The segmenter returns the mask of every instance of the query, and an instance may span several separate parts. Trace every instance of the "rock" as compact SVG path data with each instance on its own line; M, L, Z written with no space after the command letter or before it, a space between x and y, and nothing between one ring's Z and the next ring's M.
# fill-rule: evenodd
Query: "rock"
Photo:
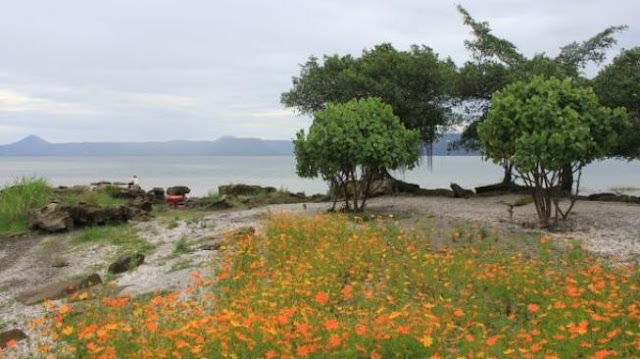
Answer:
M67 207L58 203L54 202L39 209L30 210L29 212L28 225L29 229L42 231L51 233L71 230L74 226L74 221Z
M73 220L74 226L79 227L126 223L131 217L128 209L124 206L108 206L104 207L96 205L86 204L80 204L68 207L68 210Z
M111 197L121 199L134 199L140 197L144 197L148 194L145 191L139 188L132 188L130 189L126 188L112 187L108 189L108 190Z
M240 237L251 236L255 234L255 228L252 226L244 226L237 229L232 233L232 237Z
M474 195L473 191L462 188L462 187L455 183L451 183L451 190L452 188L454 194L454 198L467 198L470 196Z
M232 208L234 207L234 204L229 196L224 195L218 199L206 198L191 198L187 199L184 203L185 207L190 208L198 208L210 210L222 210Z
M63 259L59 258L55 259L54 260L51 266L54 268L60 268L67 267L71 264L69 262Z
M507 193L528 193L531 191L527 187L518 185L512 182L507 183L499 183L490 185L482 186L475 187L476 194L486 194Z
M273 187L263 187L255 185L237 184L233 184L231 185L222 185L218 187L218 192L220 195L241 196L243 195L248 196L254 196L263 193L269 194L277 191L277 189Z
M147 192L148 196L158 202L163 202L165 198L165 192L164 188L158 187L154 187L154 188Z
M5 348L7 347L7 343L13 340L13 341L18 342L22 340L27 339L28 337L22 330L18 329L12 329L2 332L0 332L0 348Z
M169 195L175 195L184 196L190 193L191 191L188 187L184 186L175 186L167 188L166 194Z
M417 193L417 195L428 197L454 197L454 192L452 191L453 190L440 188L436 189L423 189L421 188Z
M108 272L114 274L122 273L139 266L144 262L145 257L142 253L137 253L132 256L124 256L120 257L113 263L108 267Z
M75 280L60 282L51 284L32 290L21 293L16 298L17 301L25 305L33 305L46 300L53 300L62 298L72 294L80 290L88 288L103 282L98 274L95 273L88 276Z
M592 194L587 197L588 200L595 201L617 202L634 203L640 203L640 197L633 196L627 195L621 195L613 193L595 193L597 194Z
M420 189L419 185L405 182L395 179L391 178L393 179L389 179L392 181L393 191L395 193L405 193L418 194L420 190Z
M153 217L149 214L152 210L152 205L151 201L146 197L138 197L126 205L126 214L128 219L138 221L148 221Z
M215 240L212 241L203 244L197 249L209 251L214 250L219 250L221 247L223 242L219 239Z

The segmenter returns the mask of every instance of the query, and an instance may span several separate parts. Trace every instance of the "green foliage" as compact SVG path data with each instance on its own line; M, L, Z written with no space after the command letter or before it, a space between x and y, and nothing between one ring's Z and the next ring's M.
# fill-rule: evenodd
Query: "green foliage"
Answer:
M299 76L292 79L293 85L291 90L282 94L281 101L285 106L294 108L303 114L311 114L326 107L328 103L344 103L350 100L371 97L378 97L391 106L393 111L407 128L418 130L423 142L430 143L436 139L439 130L453 123L456 119L450 109L450 100L455 78L455 66L451 60L443 61L427 46L413 46L407 51L399 51L389 44L382 44L363 52L359 58L338 55L326 56L320 61L312 56L302 68Z
M5 186L0 191L0 234L7 233L20 232L26 230L29 209L40 207L46 204L53 192L44 178L21 178L12 183Z
M496 162L508 160L513 162L516 169L526 184L538 192L534 193L534 201L538 207L554 199L550 190L556 187L560 170L569 163L573 170L579 172L583 166L596 159L605 157L615 145L628 125L626 111L621 108L612 110L599 104L597 97L590 88L575 87L569 80L561 80L554 78L535 77L531 82L515 82L493 96L487 119L478 126L478 132L484 148L484 155ZM550 206L539 213L541 221L547 225L551 211Z
M420 142L418 133L404 127L389 105L376 98L358 99L342 104L328 104L326 109L316 112L308 134L301 130L294 141L297 171L298 176L312 178L319 176L342 189L345 195L347 210L351 198L355 210L361 210L365 204L371 181L378 178L383 170L393 170L401 168L412 168L419 162ZM362 194L361 206L357 205ZM352 191L346 190L350 183Z
M632 128L625 133L618 146L612 151L612 155L630 159L635 158L640 158L640 47L635 47L621 52L606 68L601 71L593 81L594 89L603 104L613 107L621 106L626 108L629 114Z
M514 44L504 39L499 38L492 33L488 23L476 21L460 4L457 10L462 14L464 23L471 28L474 40L464 42L475 60L466 64L459 70L458 88L456 92L470 114L467 118L468 126L463 132L462 139L452 147L475 149L481 148L478 139L477 125L486 119L490 100L493 93L516 81L529 81L537 76L554 77L562 79L569 78L577 85L584 85L588 82L580 73L589 62L599 64L604 61L607 49L611 48L616 42L614 34L625 29L627 26L613 26L580 43L574 42L561 48L560 54L553 59L541 53L528 59L522 55ZM510 178L510 163L501 163L505 168L505 179Z

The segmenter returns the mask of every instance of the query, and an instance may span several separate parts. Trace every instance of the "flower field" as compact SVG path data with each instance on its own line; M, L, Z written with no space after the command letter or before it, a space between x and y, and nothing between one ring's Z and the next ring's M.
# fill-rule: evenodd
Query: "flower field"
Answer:
M214 278L203 272L193 274L193 284L183 293L169 293L142 299L116 298L80 301L51 310L50 316L35 323L53 342L39 347L41 357L68 358L508 358L640 358L640 275L635 267L607 268L580 251L568 251L563 255L550 254L550 241L542 238L532 259L521 253L497 250L496 238L480 230L454 235L470 239L449 249L432 249L428 238L421 232L402 231L389 218L357 223L342 216L331 215L311 217L280 215L269 219L264 234L241 238L224 247L224 259Z

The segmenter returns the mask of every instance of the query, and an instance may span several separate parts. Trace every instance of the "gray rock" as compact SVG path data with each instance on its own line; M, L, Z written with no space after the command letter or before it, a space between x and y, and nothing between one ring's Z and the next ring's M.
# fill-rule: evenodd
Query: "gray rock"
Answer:
M48 300L60 299L76 292L102 283L101 277L96 273L79 279L49 284L39 288L21 293L16 298L17 301L25 305L33 305Z
M451 188L453 191L455 199L456 198L467 198L475 194L473 191L462 188L462 187L455 183L451 183Z
M167 195L177 195L184 196L190 193L191 191L188 187L184 186L172 186L174 187L169 187L166 192Z
M138 266L144 263L145 256L139 252L134 255L130 256L123 256L118 258L115 262L110 265L108 269L109 273L116 274L125 272Z
M22 340L27 339L28 337L22 330L18 329L12 329L2 332L0 332L0 348L4 348L7 347L7 343L12 340L18 342Z
M74 221L67 207L57 203L53 202L39 209L29 211L28 224L29 229L42 231L51 233L71 230L74 226Z

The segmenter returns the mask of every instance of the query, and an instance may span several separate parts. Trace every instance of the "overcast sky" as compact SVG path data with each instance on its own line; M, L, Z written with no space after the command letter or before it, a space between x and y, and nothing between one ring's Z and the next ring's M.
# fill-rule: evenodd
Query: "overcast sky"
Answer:
M292 78L309 55L358 53L381 42L390 42L400 50L412 44L426 44L444 57L451 56L459 65L469 58L462 42L471 37L455 8L456 2L433 0L346 1L330 0L253 1L77 0L0 0L0 144L10 143L32 133L54 142L99 141L138 141L178 139L212 140L225 135L289 140L297 130L310 124L310 118L296 116L279 104L280 93L289 89ZM616 55L621 49L640 45L640 6L636 0L475 0L461 2L476 19L489 21L496 34L512 41L527 55L541 52L556 55L559 47L575 40L584 40L610 25L629 24L631 28L618 36L619 44L610 54Z

